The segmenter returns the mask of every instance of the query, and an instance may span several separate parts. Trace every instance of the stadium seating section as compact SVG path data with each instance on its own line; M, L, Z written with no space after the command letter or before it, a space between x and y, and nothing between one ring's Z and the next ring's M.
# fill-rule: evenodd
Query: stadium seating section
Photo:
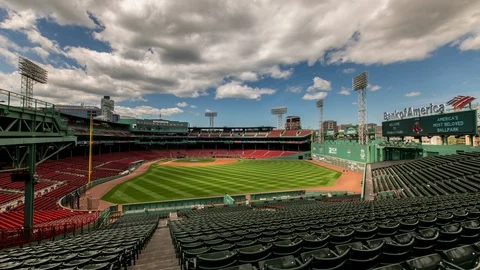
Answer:
M293 137L306 137L311 135L312 130L289 130L275 129L269 132L259 132L253 131L239 132L235 132L205 131L192 130L188 135L188 137L204 137L202 138L209 137L215 137L213 138L222 137L243 137L270 138Z
M372 170L374 188L376 192L398 191L395 196L366 201L361 200L356 197L275 200L271 201L255 201L248 205L231 205L223 207L198 208L178 211L179 220L169 221L168 225L175 254L182 269L257 269L261 270L290 269L371 269L444 270L480 269L480 193L477 186L480 173L480 153L473 152L455 155L428 157ZM152 236L158 224L160 217L154 214L124 215L117 222L95 231L55 241L44 241L37 245L0 251L0 269L119 269L133 264ZM85 220L96 218L95 213L80 214L71 210L50 210L36 212L35 219L39 226L47 224L56 226L60 231L66 220L82 216ZM0 222L0 229L21 225L22 217L17 211L1 214L8 215L9 222ZM262 157L269 156L269 150L244 150L241 154L246 157L258 155ZM211 154L212 150L188 150L184 154L199 155ZM118 159L112 168L122 170L122 164L129 164ZM112 160L101 156L96 166ZM148 160L147 152L139 152L137 156Z
M100 124L94 123L93 135L98 136L111 136L126 137L130 137L135 136L125 127L119 128L111 126L104 122ZM75 135L89 135L89 124L85 123L81 123L70 121L68 125L73 131Z
M373 189L376 194L391 192L393 196L404 197L431 196L442 195L456 193L478 192L480 189L480 152L473 152L454 155L427 157L399 164L372 170Z
M144 215L140 216L126 216L122 217L115 223L92 232L66 238L61 240L44 242L38 245L0 251L0 269L127 269L127 266L134 265L139 255L151 238L157 227L159 220L159 216L155 215Z
M184 220L170 222L169 225L176 252L183 269L268 269L370 269L383 266L388 269L479 269L480 237L480 194L454 194L432 197L402 198L391 200L336 202L309 200L282 201L256 204L249 206L210 208L199 210L188 210L180 213Z

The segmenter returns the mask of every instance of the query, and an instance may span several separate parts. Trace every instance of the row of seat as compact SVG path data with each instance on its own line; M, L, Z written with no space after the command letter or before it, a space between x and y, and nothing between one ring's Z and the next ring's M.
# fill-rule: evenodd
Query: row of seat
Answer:
M338 246L334 249L325 248L304 252L297 256L291 255L281 256L274 258L261 258L258 262L251 264L244 256L253 257L247 248L242 250L228 251L219 251L214 253L202 254L198 255L190 264L186 265L186 270L190 267L196 269L251 270L249 269L271 270L289 269L300 270L332 270L363 269L386 270L456 270L479 269L480 265L479 261L480 255L480 242L470 245L466 245L446 250L438 253L434 253L414 258L408 259L398 263L377 267L377 262L380 257L396 256L399 254L389 253L379 254L378 248L370 249L360 249L360 247ZM268 253L269 247L253 251L265 252L259 255L263 256ZM238 261L240 264L236 265Z
M380 168L372 169L373 190L375 194L382 192L395 191L399 197L432 196L456 193L461 193L478 192L480 189L480 152L470 152L456 155L438 156L428 157Z
M186 219L169 223L172 239L181 265L185 268L192 268L206 269L213 266L202 264L202 257L209 259L212 253L235 254L225 266L234 261L233 266L248 263L261 268L260 261L292 255L296 260L301 260L301 253L327 248L336 252L337 248L349 247L352 253L366 255L364 266L355 263L357 269L370 269L381 264L397 263L433 252L441 252L456 246L480 241L480 194L456 194L428 198L427 197L407 198L385 201L330 202L310 200L281 201L254 206L220 207L207 209L182 211L181 213ZM398 258L387 254L404 254ZM368 257L377 251L376 256Z
M155 231L158 225L159 219L159 215L137 215L135 216L123 216L116 222L110 225L92 232L54 241L43 242L38 245L11 249L0 251L0 269L111 269L125 269L129 265L134 265L141 251L143 250Z

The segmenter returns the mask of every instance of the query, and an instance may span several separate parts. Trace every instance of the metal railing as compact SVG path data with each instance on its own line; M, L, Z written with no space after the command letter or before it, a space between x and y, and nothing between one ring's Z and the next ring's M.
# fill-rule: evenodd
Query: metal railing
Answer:
M33 98L30 98L24 95L6 90L4 89L0 89L0 105L4 105L8 107L13 107L26 108L34 110L50 110L55 111L55 105L51 103ZM29 102L33 106L28 106Z
M96 229L104 219L99 216L103 213L96 212L96 214L86 219L76 222L74 221L48 225L37 225L30 229L26 229L22 227L0 230L0 250L6 248L19 246L21 247L27 245L34 245L44 241L52 241L68 237L67 236L87 233Z

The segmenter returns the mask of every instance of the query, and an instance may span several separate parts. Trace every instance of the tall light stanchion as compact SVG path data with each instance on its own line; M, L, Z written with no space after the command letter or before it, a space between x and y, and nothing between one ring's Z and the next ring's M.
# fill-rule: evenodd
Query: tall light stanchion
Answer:
M215 127L214 126L214 118L217 117L218 113L217 115L217 112L207 112L206 111L205 116L209 118L209 123L211 128Z
M48 72L33 62L21 56L20 55L18 65L18 71L21 76L21 85L22 103L23 101L22 107L27 108L32 108L33 94L33 85L36 83L47 84ZM25 179L24 206L24 229L26 233L26 237L29 242L31 238L33 230L34 214L33 216L34 208L34 200L35 192L34 185L36 181L36 143L32 143L28 145L28 179ZM34 120L33 122L35 126L36 121ZM10 104L10 98L7 103Z
M21 56L19 57L18 70L21 77L21 94L24 95L23 107L32 108L33 90L33 85L36 83L46 84L48 77L48 73L47 71L28 59Z
M358 141L360 145L368 145L368 136L367 121L366 98L366 90L368 83L368 76L367 72L363 72L357 76L353 79L352 88L353 90L358 92Z
M271 109L271 114L273 115L277 115L277 128L279 129L283 129L283 115L287 113L287 107L276 107Z
M93 118L91 115L90 119L90 123L89 138L89 154L88 173L88 184L89 186L91 182L92 168L92 154L93 136Z
M319 130L318 143L321 144L323 143L324 134L323 125L323 106L324 102L323 100L319 100L316 102L316 106L319 110Z

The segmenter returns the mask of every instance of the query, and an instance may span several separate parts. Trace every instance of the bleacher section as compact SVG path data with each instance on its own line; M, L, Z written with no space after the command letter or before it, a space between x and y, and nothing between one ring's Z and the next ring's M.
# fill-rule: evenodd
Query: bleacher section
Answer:
M312 131L313 130L301 130L298 134L297 136L299 137L303 137L311 135Z
M96 136L105 136L126 137L130 137L135 136L125 127L113 127L109 125L105 122L102 122L102 125L95 121L94 125L93 134ZM85 122L68 121L69 128L73 130L75 135L89 135L89 124Z
M193 138L199 137L206 138L211 138L236 137L246 137L250 138L251 137L270 138L293 137L306 137L311 135L312 130L289 130L275 129L269 132L257 131L234 132L224 131L224 132L216 130L211 131L199 130L192 130L187 136Z
M268 135L267 137L271 138L272 137L280 137L282 133L285 130L277 129L276 130L272 130Z
M84 218L89 218L94 217L93 220L99 215L96 213L85 213L80 211L62 210L38 210L34 211L34 220L35 226L42 226L52 224L73 223L84 221L84 222L88 221ZM12 212L8 212L0 213L0 229L5 230L16 228L23 226L23 212L17 211Z
M49 220L57 220L66 219L71 215L71 211L63 211L58 204L59 200L66 195L74 191L88 182L88 157L74 157L60 160L48 160L41 164L37 168L37 173L40 177L39 183L35 186L35 190L50 186L56 183L57 187L37 196L34 201L34 208L41 216L49 211L59 211ZM130 167L133 162L140 160L151 160L159 158L169 158L171 154L169 151L133 151L125 155L125 153L117 153L93 156L93 164L92 181L105 178L119 175ZM10 173L2 173L0 177L5 182L0 187L16 191L19 193L6 193L0 192L0 206L13 203L13 207L10 208L11 213L19 217L23 220L23 197L24 183L11 183L10 177ZM22 226L23 222L10 222L10 217L5 212L5 215L0 214L0 224L10 225L4 229L13 229ZM34 225L43 222L43 219L34 219ZM84 222L83 217L77 222ZM84 212L78 212L80 215Z
M376 195L406 197L431 196L459 193L467 193L478 192L480 189L480 152L473 152L469 153L463 153L458 155L426 157L415 160L408 161L404 163L376 169L372 170L373 190Z
M184 269L239 269L318 269L370 269L388 264L388 269L477 269L480 249L480 194L455 194L445 196L406 198L392 200L370 201L336 202L309 200L284 201L264 203L255 203L251 206L234 206L182 211L179 215L185 219L170 222L169 225L179 261Z
M280 136L283 137L296 137L297 135L298 130L285 130L285 132Z
M159 216L155 215L142 215L140 216L130 216L122 217L116 222L110 225L95 231L75 236L71 236L61 240L44 242L38 245L6 250L0 252L0 269L127 269L127 266L133 266L136 262L140 254L152 237L159 223Z

